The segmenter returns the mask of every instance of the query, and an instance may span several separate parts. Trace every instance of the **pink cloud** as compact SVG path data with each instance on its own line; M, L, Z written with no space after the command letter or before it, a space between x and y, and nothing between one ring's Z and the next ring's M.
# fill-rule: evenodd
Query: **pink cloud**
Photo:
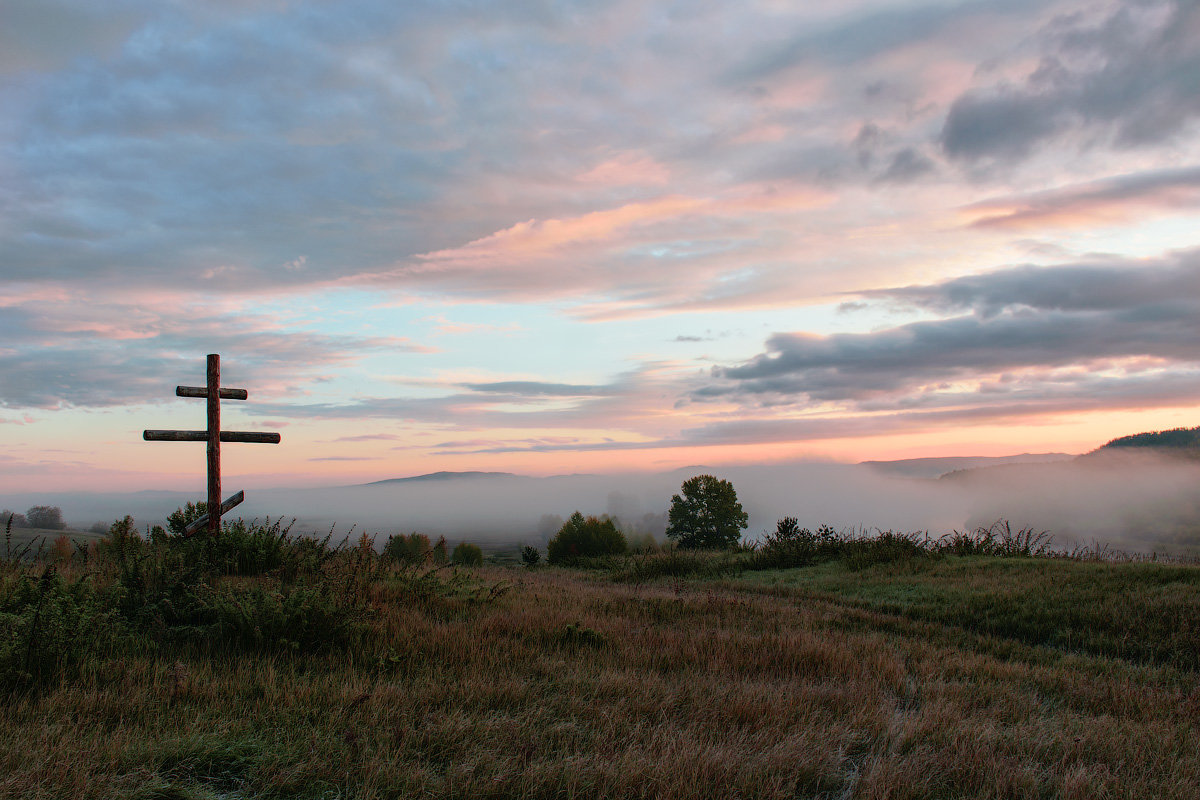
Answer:
M669 195L652 201L632 203L615 208L567 218L541 220L531 219L462 246L423 254L417 257L432 270L448 266L468 266L484 262L506 261L531 255L542 255L570 246L611 239L615 234L636 226L642 226L695 213L709 203L705 199L678 195Z
M553 297L573 297L585 303L627 302L651 312L659 305L726 291L731 273L745 273L750 262L755 272L772 264L795 261L795 250L785 239L795 238L800 228L788 220L835 199L833 194L803 185L744 185L713 196L669 195L572 216L527 220L458 246L425 253L392 269L334 282L339 285L425 286L428 290L468 299L538 300Z
M672 175L667 167L644 154L626 152L600 163L577 176L576 180L583 183L611 186L656 186L666 184Z
M971 227L1010 230L1022 230L1048 227L1077 228L1142 220L1150 213L1170 213L1200 207L1200 167L1192 167L1132 173L1028 194L992 199L966 206L962 210Z

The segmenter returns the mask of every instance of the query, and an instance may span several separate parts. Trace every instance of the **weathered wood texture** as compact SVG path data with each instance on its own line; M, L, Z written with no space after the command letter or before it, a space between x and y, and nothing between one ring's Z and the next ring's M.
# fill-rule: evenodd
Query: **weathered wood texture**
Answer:
M208 530L211 536L219 535L221 496L220 452L220 358L218 354L210 354L207 358L207 435L208 497L207 506L209 513Z
M208 432L203 430L191 431L159 430L145 430L142 437L147 441L197 441L206 442L208 438ZM266 432L244 432L223 431L219 432L220 442L263 443L279 444L282 436L278 433Z
M207 387L176 386L176 395L180 397L201 398L207 398ZM248 393L246 389L225 388L219 388L219 397L223 399L244 400L248 399Z

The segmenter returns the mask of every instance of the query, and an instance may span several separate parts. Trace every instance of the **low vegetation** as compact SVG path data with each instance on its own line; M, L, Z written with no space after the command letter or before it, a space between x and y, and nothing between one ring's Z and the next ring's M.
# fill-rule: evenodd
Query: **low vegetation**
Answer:
M601 519L594 516L585 517L577 510L561 527L547 545L548 561L552 564L573 563L592 558L619 554L626 552L627 544L623 535L611 519Z
M156 529L141 533L126 518L89 547L7 553L0 570L0 797L24 798L515 797L794 798L1195 797L1200 758L1200 566L1114 558L1104 551L1057 553L1045 535L1004 526L946 537L804 529L788 518L754 547L606 554L565 567L487 566L466 568L435 564L437 545L416 534L374 542L293 537L282 524L228 523L217 540Z

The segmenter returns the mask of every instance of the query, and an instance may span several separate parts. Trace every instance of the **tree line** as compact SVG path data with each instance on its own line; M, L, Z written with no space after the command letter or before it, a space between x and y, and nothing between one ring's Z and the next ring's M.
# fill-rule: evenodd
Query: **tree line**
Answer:
M665 533L678 547L685 549L725 549L737 546L742 532L748 525L748 514L744 511L730 482L707 474L693 477L682 484L680 493L672 496ZM551 564L566 563L579 559L625 553L629 548L627 540L615 520L607 516L585 516L577 510L559 529L547 545L547 559ZM539 556L535 548L525 546L521 557L529 566L537 563Z
M0 512L0 524L13 528L27 528L57 530L65 530L67 526L62 517L62 512L59 507L42 505L35 505L22 514L6 509Z

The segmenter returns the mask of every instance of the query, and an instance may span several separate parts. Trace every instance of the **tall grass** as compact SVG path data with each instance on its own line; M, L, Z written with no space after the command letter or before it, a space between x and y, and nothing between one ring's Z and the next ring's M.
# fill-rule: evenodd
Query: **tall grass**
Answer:
M224 550L234 543L136 535L131 526L117 527L83 559L6 562L0 574L0 613L13 615L13 659L0 706L0 798L434 797L659 798L1193 797L1200 772L1200 666L1186 654L1200 652L1200 568L1183 565L1096 562L1034 556L1041 543L1025 535L1001 554L957 556L947 543L925 537L828 534L830 553L802 567L751 569L763 548L723 553L676 551L608 563L606 569L432 568L378 556L368 536L352 542L292 537L282 526L247 532L248 559Z
M142 650L187 653L298 653L345 652L368 647L379 589L423 600L460 593L461 581L443 579L438 568L381 558L367 536L351 547L348 536L334 546L331 534L323 539L292 536L281 520L263 523L227 522L218 537L171 535L159 528L143 538L128 517L111 525L108 535L74 557L57 547L49 559L26 546L8 551L0 570L0 690L37 689L80 677L100 660Z

